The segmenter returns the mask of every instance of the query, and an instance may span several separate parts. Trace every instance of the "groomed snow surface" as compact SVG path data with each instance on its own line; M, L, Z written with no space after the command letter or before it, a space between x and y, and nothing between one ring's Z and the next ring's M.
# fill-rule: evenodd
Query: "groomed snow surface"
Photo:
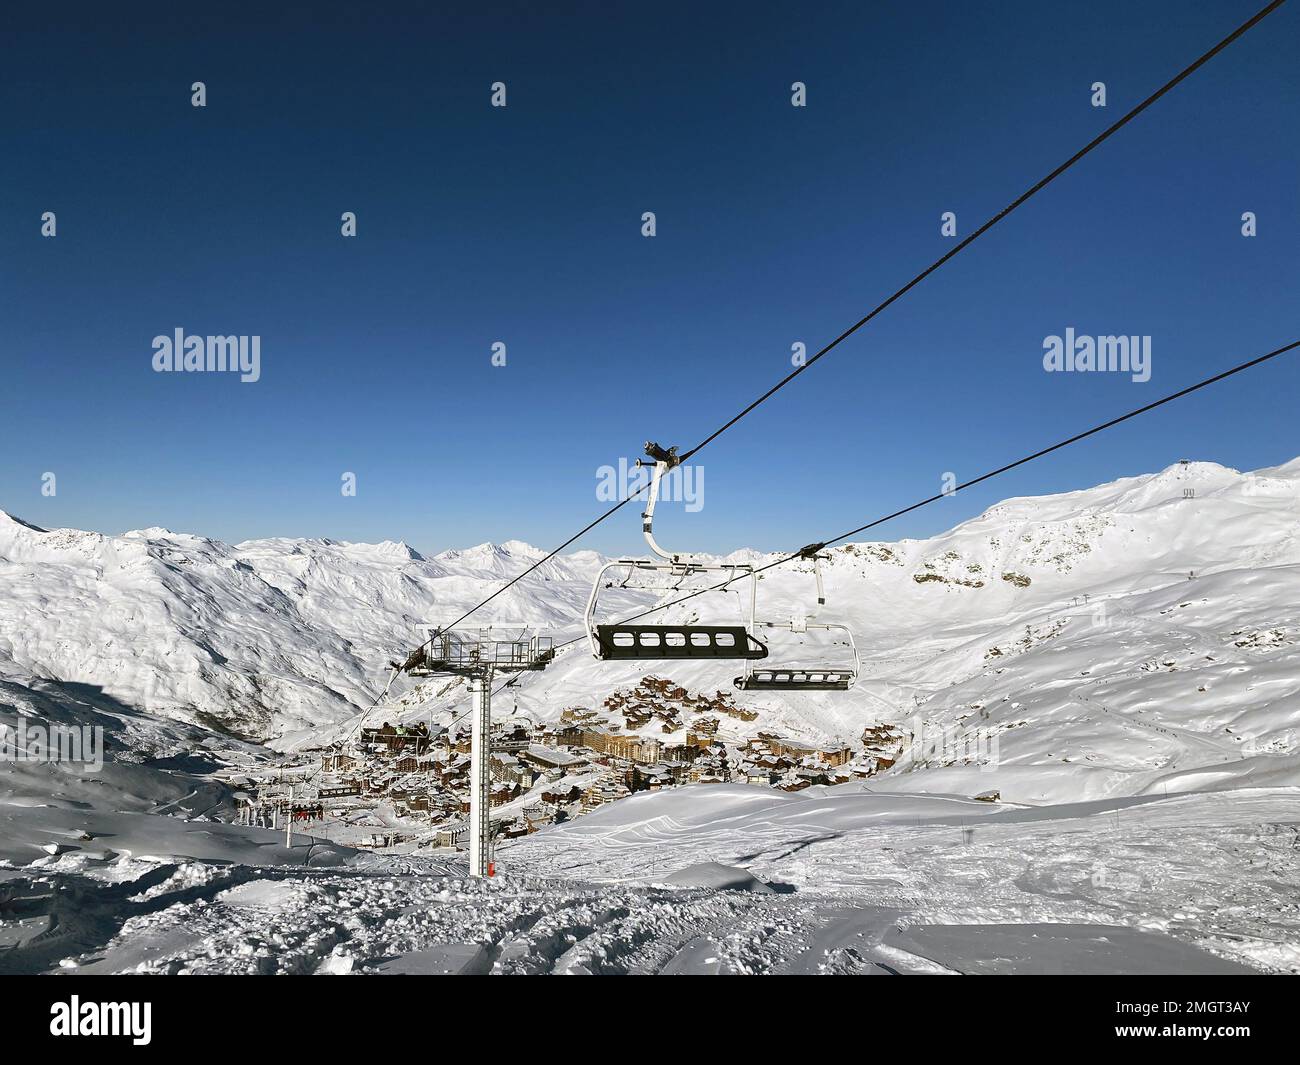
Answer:
M155 529L115 536L36 528L0 513L0 723L102 725L108 741L103 768L89 775L70 765L0 764L0 972L681 972L685 973L1300 972L1300 545L1300 460L1250 475L1199 462L1062 496L1009 500L933 540L845 546L827 566L828 620L850 624L863 650L863 682L850 694L742 693L736 700L754 719L724 718L719 737L734 745L763 729L806 742L857 741L864 728L977 731L999 742L996 766L947 750L904 750L894 767L866 780L789 794L747 785L692 785L636 796L498 848L496 879L471 882L454 854L361 854L323 839L232 826L232 794L210 774L221 766L269 764L267 743L290 749L336 735L382 686L385 660L418 640L422 627L467 609L538 554L518 542L423 558L404 545L275 540L233 545ZM568 706L594 707L650 671L698 693L729 688L733 670L714 664L601 665L577 646L512 690L509 712L551 722ZM598 556L581 553L557 559L500 598L501 615L572 636ZM464 687L434 683L398 690L383 716L437 721L465 708ZM812 575L791 567L760 583L760 610L779 619L806 604ZM645 607L655 593L613 590L611 617Z

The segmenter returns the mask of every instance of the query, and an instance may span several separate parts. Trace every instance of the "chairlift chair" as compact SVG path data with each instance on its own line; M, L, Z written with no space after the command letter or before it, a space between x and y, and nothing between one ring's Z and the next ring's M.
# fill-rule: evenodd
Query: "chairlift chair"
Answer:
M675 448L665 450L653 443L646 443L646 452L654 461L643 520L643 534L652 552L661 560L621 559L605 564L595 578L586 613L586 626L593 655L600 660L728 659L758 660L767 657L767 647L753 635L756 579L752 565L739 563L712 565L697 561L697 556L667 552L656 541L653 534L653 516L662 476L680 463ZM697 574L724 573L729 577L720 590L725 592L733 581L748 579L750 587L748 624L721 625L677 624L654 625L597 623L596 610L600 589L614 586L615 581L606 579L607 572L626 568L627 573L617 585L624 588L635 572L667 573L670 590L677 590L685 579ZM651 464L638 458L637 468Z
M820 561L828 556L821 553L821 543L804 548L799 554L812 561L817 586L817 609L810 614L793 617L787 622L759 622L763 628L784 629L801 635L812 630L843 633L852 655L852 666L794 666L754 667L747 663L744 674L734 679L734 686L741 690L752 691L756 690L846 691L852 688L860 671L860 660L852 632L846 625L827 623L817 623L812 620L826 603Z

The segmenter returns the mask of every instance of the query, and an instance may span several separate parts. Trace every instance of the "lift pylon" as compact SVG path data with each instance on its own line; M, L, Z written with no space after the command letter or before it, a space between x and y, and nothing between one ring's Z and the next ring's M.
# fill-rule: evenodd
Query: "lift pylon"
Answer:
M470 676L469 687L472 710L469 831L469 864L471 877L492 876L491 859L490 792L491 772L490 744L491 740L491 670Z
M456 675L468 678L472 713L469 833L469 872L472 877L492 876L490 800L491 764L491 687L495 673L516 673L544 669L554 658L553 641L548 637L503 636L502 630L524 632L524 626L503 626L499 624L475 630L455 631L431 630L429 640L407 658L401 669L415 676Z

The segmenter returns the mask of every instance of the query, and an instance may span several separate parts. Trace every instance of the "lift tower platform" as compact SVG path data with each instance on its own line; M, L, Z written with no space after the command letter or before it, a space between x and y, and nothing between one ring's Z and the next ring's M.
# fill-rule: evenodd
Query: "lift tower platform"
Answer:
M490 777L491 706L492 682L495 674L543 670L553 659L555 653L551 637L525 636L526 626L497 624L477 629L446 631L433 629L427 642L411 654L400 668L412 676L456 675L468 678L471 702L472 726L469 838L469 869L471 877L491 876Z

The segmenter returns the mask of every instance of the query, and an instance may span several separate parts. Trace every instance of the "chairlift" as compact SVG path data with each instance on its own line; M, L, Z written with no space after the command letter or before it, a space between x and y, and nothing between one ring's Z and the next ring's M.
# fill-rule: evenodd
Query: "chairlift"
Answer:
M734 680L735 688L748 691L761 690L846 691L852 688L860 671L860 660L852 632L847 626L829 623L817 623L812 620L826 603L820 561L829 557L821 552L823 544L814 544L804 548L799 555L812 562L817 587L817 609L810 614L793 616L788 622L758 622L764 628L787 630L797 634L805 634L812 630L842 633L852 656L852 665L781 666L756 668L747 663L745 673Z
M653 516L662 477L680 463L675 447L666 450L648 441L645 452L654 462L643 519L643 534L656 559L619 559L605 564L595 578L586 613L586 626L593 655L601 660L726 659L758 660L767 657L767 647L753 635L756 578L752 564L705 564L696 555L666 552L656 541L653 534ZM597 623L596 616L597 602L601 588L628 587L628 582L637 572L667 576L669 592L678 590L687 578L700 574L720 573L728 576L719 591L728 591L734 581L749 580L749 623L724 625L676 624L657 625ZM606 577L609 572L624 569L628 570L620 583ZM651 465L638 458L637 468Z

